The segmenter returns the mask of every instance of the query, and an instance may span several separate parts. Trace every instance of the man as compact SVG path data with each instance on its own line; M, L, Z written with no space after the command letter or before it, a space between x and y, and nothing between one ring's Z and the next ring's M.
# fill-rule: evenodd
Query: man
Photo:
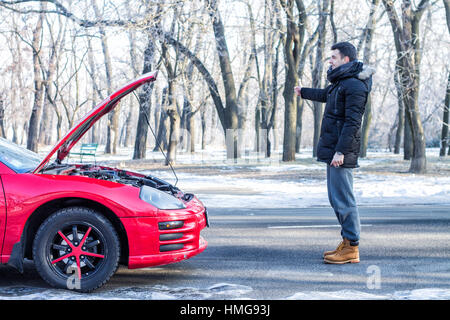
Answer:
M324 262L334 264L359 263L360 218L353 191L353 168L358 167L358 158L360 147L360 133L361 121L363 116L368 95L371 89L371 79L374 69L366 67L360 62L356 60L356 49L350 42L342 42L332 45L331 50L330 67L327 73L327 78L331 84L324 89L294 87L295 92L303 98L326 103L317 150L317 160L327 163L327 182L328 198L341 226L341 235L343 239L336 249L324 253Z

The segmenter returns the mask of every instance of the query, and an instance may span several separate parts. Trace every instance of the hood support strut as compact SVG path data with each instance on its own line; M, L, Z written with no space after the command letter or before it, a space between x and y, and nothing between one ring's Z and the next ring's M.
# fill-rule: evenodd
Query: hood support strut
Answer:
M151 131L155 139L155 143L157 144L159 149L163 155L166 160L166 163L168 163L174 175L176 180L174 186L176 186L178 182L178 178L174 169L170 161L169 161L167 156L163 150L150 124L149 118L146 111L142 108L142 106L141 102L139 98L133 90L133 94L139 103L140 109L143 113L147 124Z

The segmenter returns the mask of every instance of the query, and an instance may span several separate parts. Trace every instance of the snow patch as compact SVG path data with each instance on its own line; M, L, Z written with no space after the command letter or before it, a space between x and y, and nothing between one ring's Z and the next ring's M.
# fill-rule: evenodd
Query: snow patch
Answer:
M251 292L254 290L250 287L242 285L231 284L227 283L220 283L212 286L207 289L208 290L218 295L240 296Z
M194 300L217 299L247 299L243 295L248 294L254 290L250 287L238 284L226 283L218 283L206 288L184 287L170 287L162 285L137 287L127 287L105 291L100 290L96 292L88 294L81 293L65 290L36 288L34 287L6 287L0 288L0 299L7 300Z
M100 291L89 294L78 293L66 290L49 289L30 287L19 287L17 286L0 288L0 299L5 300L195 300L218 299L251 299L246 296L254 291L251 287L243 285L227 283L218 283L206 288L180 287L174 288L162 285L138 287L127 287L105 291ZM316 291L298 292L286 298L281 298L288 300L450 300L450 289L432 288L424 288L414 290L396 291L392 293L372 293L355 290L323 291Z
M410 300L450 300L450 289L427 288L425 289L418 289L410 291L401 291L393 293L393 299Z
M230 208L234 207L247 208L263 207L294 208L325 206L329 205L325 179L300 179L296 181L289 181L270 179L257 179L221 176L222 175L206 176L184 173L178 173L179 182L177 186L183 191L194 193L207 207L224 208ZM382 206L407 204L411 205L431 203L436 204L450 204L450 177L438 177L406 175L372 175L355 172L354 181L354 189L357 202L359 206ZM170 172L150 172L155 176L172 181L173 177Z
M428 288L411 290L401 291L397 291L393 293L375 294L354 290L345 290L325 292L326 291L319 291L299 292L286 298L288 300L446 300L450 299L450 289Z
M363 300L386 299L386 296L380 295L371 294L359 291L353 290L339 290L341 291L327 292L317 291L303 292L299 292L287 298L287 300Z

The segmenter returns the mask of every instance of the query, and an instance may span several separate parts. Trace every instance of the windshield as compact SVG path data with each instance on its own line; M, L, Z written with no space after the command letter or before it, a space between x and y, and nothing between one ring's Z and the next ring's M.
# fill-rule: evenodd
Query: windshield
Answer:
M28 172L36 168L40 164L41 160L37 154L27 149L21 147L3 138L0 138L0 161L16 172L19 173L23 173Z

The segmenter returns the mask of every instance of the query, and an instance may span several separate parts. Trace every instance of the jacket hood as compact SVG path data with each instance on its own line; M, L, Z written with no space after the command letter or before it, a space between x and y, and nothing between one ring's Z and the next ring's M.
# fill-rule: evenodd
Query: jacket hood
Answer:
M358 79L362 80L366 80L370 78L376 71L373 67L367 66L364 65L360 73L357 75Z
M39 165L34 169L33 173L37 173L42 170L45 165L49 162L52 156L56 153L56 162L60 163L70 152L73 147L95 123L105 115L112 111L118 104L121 99L144 84L155 81L157 76L158 71L154 71L145 74L138 78L128 83L113 93L90 111L88 114L81 118L75 126L71 128L67 134L59 141Z
M376 71L373 67L367 66L363 66L363 68L359 74L358 72L357 78L365 83L369 92L371 91L372 85L372 76Z

